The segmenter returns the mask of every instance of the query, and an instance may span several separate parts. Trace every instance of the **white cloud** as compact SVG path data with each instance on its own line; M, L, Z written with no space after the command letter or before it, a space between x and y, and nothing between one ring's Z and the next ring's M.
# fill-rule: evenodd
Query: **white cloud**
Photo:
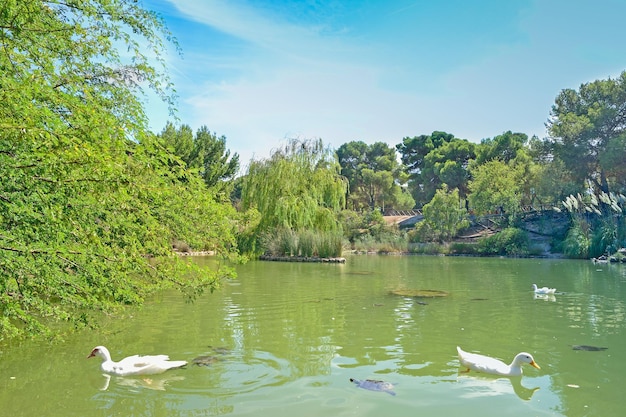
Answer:
M169 0L184 18L201 24L191 44L181 45L185 51L185 62L176 64L175 79L180 96L180 119L195 129L203 125L227 138L227 147L240 154L244 166L251 157L264 158L291 137L320 138L335 148L351 140L384 141L394 146L403 138L443 130L476 142L509 130L544 136L544 125L555 97L562 88L577 87L576 83L613 75L621 58L612 58L612 62L594 59L621 39L616 36L590 58L588 46L598 40L567 44L568 32L576 31L576 21L586 17L568 15L561 20L553 18L554 10L542 3L529 2L526 9L513 16L506 7L506 21L487 34L476 27L478 35L466 41L449 34L449 28L442 26L442 32L430 33L440 24L420 14L421 20L427 27L415 31L398 27L377 27L385 32L361 33L340 18L335 29L323 18L297 23L299 19L267 9L256 9L256 2ZM416 3L400 13L387 16L385 24L393 24L396 15L405 23L412 21L406 13L421 13ZM359 21L359 30L369 30L368 21ZM464 23L466 37L475 26ZM464 22L463 16L455 16L456 22ZM552 44L554 38L563 44ZM609 67L607 75L600 72Z

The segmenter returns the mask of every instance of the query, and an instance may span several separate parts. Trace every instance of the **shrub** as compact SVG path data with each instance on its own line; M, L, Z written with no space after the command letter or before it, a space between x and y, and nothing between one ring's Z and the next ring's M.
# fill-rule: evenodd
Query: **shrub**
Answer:
M272 233L267 233L262 240L262 243L265 253L274 256L298 256L309 257L318 256L324 258L341 256L343 245L343 234L339 231L331 232L318 232L311 230L294 231L290 229L282 228Z
M318 244L317 243L318 239L316 234L312 231L308 230L305 230L297 234L297 246L298 248L296 253L304 257L311 257L315 255Z
M479 244L474 243L456 242L452 242L448 248L450 254L454 254L461 255L459 254L468 255L474 255L478 253Z
M319 235L318 244L317 248L318 256L325 258L336 257L341 256L342 252L343 244L343 236L341 232L326 232Z
M498 255L521 256L526 256L529 252L529 239L527 233L521 229L509 227L491 236L480 239L477 250L479 254L488 255Z
M364 251L384 253L395 252L403 252L407 251L407 241L406 234L396 231L388 230L384 233L379 233L377 236L365 235L355 240L354 245L354 249L358 251Z
M588 258L591 241L589 236L590 232L587 222L575 221L569 230L563 244L563 251L568 257L575 258Z
M409 244L409 249L410 253L416 254L429 255L437 255L450 253L448 247L444 244L437 243L433 242L427 243L413 243Z
M262 240L262 244L265 253L275 256L291 256L297 253L297 237L295 232L290 229L282 228L274 231L274 233L268 233L263 236Z

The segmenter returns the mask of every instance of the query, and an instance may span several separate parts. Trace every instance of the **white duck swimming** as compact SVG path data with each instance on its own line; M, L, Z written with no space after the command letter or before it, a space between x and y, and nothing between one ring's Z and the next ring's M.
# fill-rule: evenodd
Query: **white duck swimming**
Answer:
M556 288L552 288L544 287L538 288L536 284L532 284L532 287L536 295L537 294L555 294L556 292Z
M505 376L518 376L522 375L522 371L521 366L526 363L540 370L539 366L534 360L531 354L524 352L517 354L510 365L508 365L500 360L483 355L465 352L461 348L457 346L458 355L461 364L469 369L466 372L470 370L491 374Z
M178 368L186 365L187 361L182 360L176 361L170 361L167 355L142 356L136 355L127 357L118 362L113 361L107 348L103 346L97 346L91 352L88 358L99 356L103 359L101 366L102 371L108 373L121 376L136 375L149 375L162 373L169 369Z

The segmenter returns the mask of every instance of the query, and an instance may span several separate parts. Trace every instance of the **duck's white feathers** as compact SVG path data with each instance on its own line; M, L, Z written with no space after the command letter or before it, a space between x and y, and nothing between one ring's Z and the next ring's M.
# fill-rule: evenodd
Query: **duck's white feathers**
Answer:
M556 288L543 287L539 287L535 284L532 284L533 289L536 294L555 294L556 292Z
M88 357L100 356L103 360L101 367L103 372L109 373L122 376L135 375L147 375L158 374L170 369L182 367L186 365L187 361L180 360L178 361L170 361L168 355L147 355L143 356L137 355L130 356L123 359L118 362L113 361L107 348L103 346L96 346Z
M491 374L505 376L518 376L522 374L522 365L526 363L538 369L540 369L531 354L524 352L517 354L510 365L508 365L500 360L483 355L463 351L460 347L457 346L457 351L461 365L471 370Z

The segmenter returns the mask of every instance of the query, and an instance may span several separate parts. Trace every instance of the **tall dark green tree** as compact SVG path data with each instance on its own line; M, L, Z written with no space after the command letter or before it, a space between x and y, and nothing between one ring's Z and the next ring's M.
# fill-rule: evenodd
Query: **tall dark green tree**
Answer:
M469 173L468 169L470 161L475 158L475 145L463 139L459 139L448 133L436 131L429 135L423 135L411 138L404 138L402 143L397 145L402 161L406 166L410 177L409 188L418 206L422 206L430 201L435 194L435 191L445 184L451 189L458 189L461 199L467 196Z
M215 287L219 274L184 275L183 265L172 253L172 241L184 240L196 247L230 254L234 244L233 208L217 203L199 180L179 181L189 175L180 160L163 148L148 131L141 100L142 88L150 87L171 102L170 82L164 72L162 39L171 37L158 17L133 0L7 1L0 4L0 339L48 331L56 319L81 326L91 323L99 311L114 311L122 305L140 303L151 290L173 285L190 294Z
M192 128L188 125L184 124L177 128L173 123L168 121L162 131L157 135L166 147L167 147L176 155L189 166L192 159L192 154L194 150L194 134Z
M626 169L626 71L614 79L598 80L580 85L579 90L569 89L562 90L556 99L551 111L548 126L550 137L545 140L554 158L555 163L560 163L571 180L578 188L562 203L571 214L572 224L564 243L565 252L574 257L598 256L607 252L611 253L625 244L622 194L626 192L624 176Z
M521 133L515 133L508 131L502 134L492 138L483 139L480 144L476 149L476 156L475 163L479 165L492 160L498 160L506 163L516 158L519 152L523 152L527 149L526 146L528 142L528 135Z
M446 184L449 189L457 189L461 198L466 198L468 193L469 169L470 161L475 158L475 149L476 145L464 139L453 139L430 152L424 159L424 167L422 180L428 179L429 185L433 187L440 188L440 184Z
M239 155L236 153L231 156L230 151L226 147L226 136L218 136L209 130L207 126L201 126L194 135L193 131L189 125L184 124L177 128L169 121L158 136L161 140L170 150L184 161L188 167L197 170L208 187L214 187L234 178L239 168Z
M435 191L441 183L434 177L434 173L428 171L432 167L432 163L427 163L425 158L430 152L455 139L453 134L440 131L435 131L428 135L423 135L412 137L406 137L396 147L401 156L401 160L405 167L410 177L409 186L410 191L413 196L416 203L420 207L429 202L434 195Z
M405 137L401 144L395 145L401 156L402 163L405 165L409 173L413 176L418 175L423 167L425 156L433 150L454 139L454 135L452 134L440 131L435 131L428 135L422 135L414 137Z
M233 179L239 168L239 155L236 153L231 156L230 151L226 147L226 136L218 136L210 131L206 126L201 126L196 133L194 140L194 147L192 152L190 166L199 168L201 176L207 186L214 187L222 182Z
M597 189L606 193L613 191L623 192L625 189L613 189L624 184L621 174L625 171L626 155L626 72L622 72L618 78L590 82L581 85L578 90L570 89L563 89L557 97L551 111L547 126L550 136L547 140L554 156L562 161L570 174L582 189L586 180L592 181Z
M366 209L382 209L386 208L409 209L414 206L414 202L410 195L404 192L400 185L406 183L406 176L397 160L396 150L383 142L378 142L368 145L361 141L353 141L341 145L336 151L340 166L342 175L348 179L350 194L348 198L348 204L351 208L359 210Z

